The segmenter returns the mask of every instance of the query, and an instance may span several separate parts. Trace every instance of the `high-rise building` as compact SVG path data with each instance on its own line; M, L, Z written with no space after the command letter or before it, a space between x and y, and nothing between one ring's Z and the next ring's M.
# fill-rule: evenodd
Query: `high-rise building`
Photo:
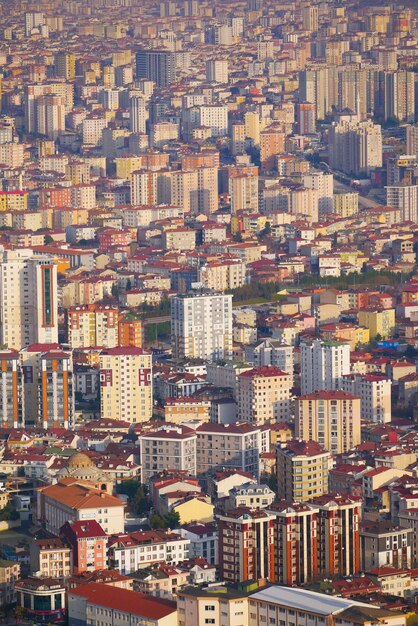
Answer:
M235 583L250 580L265 579L274 580L274 529L273 525L275 516L263 510L242 507L229 511L226 515L217 515L219 538L219 570L221 579L226 581Z
M4 251L0 261L0 343L17 350L34 343L56 343L58 339L57 275L57 265L48 257L34 256L32 250L21 249Z
M382 137L380 125L375 124L370 120L361 122L354 120L342 120L332 124L329 131L329 162L331 167L352 175L369 175L373 168L378 168L382 166Z
M36 129L38 133L52 139L57 139L57 137L65 131L65 104L64 99L60 96L50 94L41 96L36 101Z
M318 192L318 206L319 214L332 213L333 209L333 174L326 174L322 172L311 172L303 176L303 185L309 189L316 189Z
M303 30L311 32L318 32L318 6L310 4L303 7L302 10L302 26Z
M246 144L245 133L245 123L236 122L231 125L231 152L234 156L241 155L245 153Z
M59 51L55 56L55 76L63 78L66 80L74 80L75 76L75 58L74 54L63 51Z
M258 175L240 174L240 175L229 176L228 184L231 201L231 213L234 214L242 210L258 211L259 202L258 189Z
M273 170L275 166L275 157L285 151L285 134L282 129L282 125L272 125L260 132L260 161L262 170L267 171Z
M316 67L311 67L300 72L299 77L299 89L301 102L311 103L315 105L316 120L320 120L324 119L329 110L328 75L328 67L324 66L318 66Z
M252 422L261 425L267 422L273 423L288 420L290 413L290 392L293 376L274 366L262 366L242 372L238 377L237 390L238 416L240 420Z
M130 130L134 133L145 134L146 130L146 108L145 99L138 95L131 95L129 102L129 110Z
M341 454L361 443L361 421L360 398L346 392L336 390L334 391L319 391L299 397L296 402L295 421L295 436L300 439L316 441L326 449L335 454Z
M36 424L42 428L72 428L74 424L74 395L72 355L71 351L64 351L58 343L34 343L20 351L20 360L22 372L22 388L23 424Z
M105 418L125 420L134 423L149 421L152 415L152 355L140 348L132 347L116 347L102 352L100 356L101 416Z
M415 73L403 70L397 70L390 72L384 72L384 116L385 120L397 120L400 122L415 122Z
M207 292L176 295L171 300L171 324L173 355L177 358L199 358L214 361L220 359L229 359L232 355L232 295L221 294L212 292Z
M181 70L186 69L190 63L190 54L186 52L161 50L139 50L136 56L136 77L139 79L146 79L154 81L158 87L165 87L177 80L178 74Z
M119 345L118 321L119 315L119 308L116 306L97 304L91 304L72 307L67 310L67 319L68 341L71 348L92 347L97 347L112 348Z
M322 390L332 390L339 389L343 375L350 373L350 344L336 341L323 341L316 339L310 342L302 342L300 347L301 375L301 390L303 395Z
M276 465L278 484L278 497L292 502L297 501L304 502L328 492L328 475L331 453L325 450L319 443L312 441L291 440L276 447Z
M413 155L418 156L418 124L416 125L408 125L406 128L406 155Z
M34 29L38 30L45 22L45 17L43 13L39 12L31 12L33 11L25 13L25 35L29 37Z
M228 83L228 63L226 60L217 59L213 60L208 60L206 63L206 79L208 82L212 82L224 84Z
M333 196L333 213L341 217L349 217L358 213L359 209L359 201L358 203L359 196L359 192L343 191L337 192Z
M58 349L52 348L41 353L40 358L40 365L38 373L38 422L40 427L47 430L54 428L74 428L74 396L72 353Z
M358 574L360 570L360 525L362 506L362 498L357 496L332 494L324 494L324 495L312 498L309 504L318 509L317 520L318 552L318 575L332 578L349 576Z
M410 221L416 224L418 221L418 185L410 185L403 183L386 186L386 202L388 206L400 209L402 222Z
M22 385L22 371L20 365L20 360L19 353L15 350L2 349L0 352L0 424L2 428L16 428L23 424Z
M275 568L274 581L280 584L290 586L298 586L315 580L318 575L318 509L304 503L281 500L267 508L267 512L275 515L274 526L274 562Z
M316 111L315 104L307 102L302 102L297 105L297 116L298 134L305 135L314 134L316 130Z
M368 374L349 374L342 377L341 386L343 390L360 398L361 404L360 412L362 419L379 424L387 423L391 421L391 380L384 375L376 373Z
M259 426L244 421L231 424L205 423L197 427L197 474L202 478L207 477L208 472L217 469L231 468L250 473L258 479L259 473L259 461L260 453L263 449L262 438L267 431L263 431Z

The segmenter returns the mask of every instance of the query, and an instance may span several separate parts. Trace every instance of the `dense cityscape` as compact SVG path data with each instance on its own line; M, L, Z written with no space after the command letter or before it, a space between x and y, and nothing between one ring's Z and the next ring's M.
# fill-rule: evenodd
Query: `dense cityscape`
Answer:
M417 626L418 612L418 0L282 0L0 0L0 626Z

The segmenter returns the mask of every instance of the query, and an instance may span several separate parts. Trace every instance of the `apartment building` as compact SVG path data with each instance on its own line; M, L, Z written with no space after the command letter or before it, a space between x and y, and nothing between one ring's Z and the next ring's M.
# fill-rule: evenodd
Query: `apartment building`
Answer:
M190 540L176 533L162 530L152 530L148 531L138 531L127 534L119 533L108 538L108 568L117 569L122 575L128 575L138 570L157 563L166 563L175 565L187 559L189 551Z
M122 500L90 486L85 483L78 483L70 478L62 480L55 484L37 489L37 514L39 523L49 532L58 536L61 529L67 521L74 521L92 519L97 521L107 534L118 533L124 531L124 513L125 505Z
M320 576L337 577L356 575L360 570L360 523L362 507L362 497L334 494L325 494L311 499L308 506L313 506L317 511L317 540L318 572Z
M63 578L69 577L73 572L73 558L71 546L63 541L59 538L51 538L49 539L38 539L30 542L30 563L31 571L35 573L39 572L42 577Z
M70 307L67 311L67 320L68 342L72 348L91 347L97 347L112 348L119 345L118 339L118 326L119 310L117 306L95 304Z
M126 420L132 423L144 422L149 420L152 415L152 355L140 348L129 346L131 347L117 347L105 350L100 354L101 416L107 418Z
M370 373L372 374L351 374L343 376L341 380L341 387L345 392L353 394L360 398L360 410L362 419L379 424L387 423L391 421L391 380L384 375Z
M171 300L171 319L173 354L176 358L199 358L212 361L231 358L232 354L232 296L223 293L203 293L175 295Z
M336 391L319 391L299 397L296 401L295 420L295 435L299 439L316 441L333 454L341 454L361 443L361 402L360 398L349 393L335 390Z
M237 422L233 424L217 424L209 423L198 426L196 430L197 435L196 452L197 474L202 476L213 470L220 468L233 468L248 472L258 478L259 472L259 455L263 445L263 434L258 426L243 422Z
M261 425L267 422L273 422L285 421L289 418L290 410L291 389L293 376L274 366L261 366L241 373L238 377L237 390L238 416L240 420L246 421Z
M240 582L250 580L256 580L262 578L270 580L274 579L274 531L273 526L274 516L263 510L240 507L230 511L224 515L217 515L219 538L219 569L221 579L227 582Z
M284 500L306 502L317 496L322 495L328 492L328 472L331 453L327 451L318 443L314 441L304 441L292 440L276 447L276 465L278 484L278 497Z
M300 585L315 580L318 574L318 509L305 503L282 500L268 507L266 511L276 516L273 523L274 531L274 581L280 584L291 586Z
M18 350L34 343L53 343L58 341L57 268L52 259L42 256L34 256L33 251L25 249L3 251L0 263L0 343L12 349Z
M350 374L350 347L349 343L333 341L322 341L316 339L310 342L302 342L300 348L301 384L301 389L303 395L322 390L332 390L339 389L342 377L346 374Z
M196 476L196 448L197 436L196 431L185 426L166 424L157 429L143 434L139 436L140 455L142 468L142 480L146 482L155 474L163 470L184 471L189 475Z

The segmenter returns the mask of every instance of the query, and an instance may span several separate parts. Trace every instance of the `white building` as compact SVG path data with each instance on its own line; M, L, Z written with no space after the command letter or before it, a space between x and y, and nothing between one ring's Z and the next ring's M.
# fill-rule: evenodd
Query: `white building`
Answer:
M320 390L332 390L340 388L341 381L343 376L350 373L350 345L346 343L334 341L322 341L317 339L307 343L301 343L300 350L301 386L302 395L308 394Z
M34 343L56 343L58 339L57 275L57 267L53 262L52 258L38 256L34 256L32 250L24 249L4 251L0 260L0 343L15 349L20 349Z
M166 424L157 429L139 436L140 454L142 469L142 479L145 483L155 474L164 470L168 469L176 471L185 471L187 475L196 476L196 432L186 426Z
M418 220L418 185L409 185L402 183L397 183L399 184L391 185L386 187L386 205L392 207L399 209L401 212L401 218L403 222L410 221L416 224Z
M116 569L123 575L128 575L138 570L149 566L155 563L160 563L165 562L174 565L189 558L189 554L190 540L176 533L157 530L151 531L140 531L125 535L121 534L109 538L108 546L109 568Z
M225 84L228 83L228 62L225 60L218 60L208 60L206 63L206 80L209 82L213 82Z
M213 292L201 292L203 293L177 295L171 299L171 323L173 354L176 358L199 358L214 361L221 359L229 359L232 355L232 295L220 294Z
M316 189L318 192L318 207L319 213L332 213L333 209L333 174L326 174L322 172L311 172L303 176L303 186L309 189Z

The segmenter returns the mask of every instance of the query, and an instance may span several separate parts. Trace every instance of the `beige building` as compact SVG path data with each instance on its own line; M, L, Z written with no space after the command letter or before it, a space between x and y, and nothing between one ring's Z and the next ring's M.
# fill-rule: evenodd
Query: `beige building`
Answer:
M69 623L73 626L82 623L88 623L92 626L138 626L142 625L153 626L177 626L177 610L174 602L127 589L114 589L105 584L91 582L85 585L80 585L68 593L68 603Z
M229 177L229 193L231 200L231 213L234 214L241 210L247 210L258 211L258 176L244 174L237 176Z
M278 498L293 501L307 501L328 492L328 473L331 454L315 441L303 441L293 440L276 447L276 461L278 484Z
M196 431L185 426L177 425L165 424L156 430L148 432L139 436L140 454L142 469L142 480L146 482L155 474L164 470L183 471L192 476L196 476Z
M148 421L152 415L152 355L140 348L132 347L116 347L103 351L100 356L101 417L106 418L125 420L134 423Z
M89 347L97 347L112 348L118 345L118 324L119 310L117 306L95 304L73 307L67 310L68 342L72 348Z
M289 418L290 410L291 387L293 376L274 366L261 366L242 373L238 376L237 393L238 413L239 419L261 425L267 422L285 421Z
M246 266L244 262L240 260L232 260L213 261L202 266L199 271L199 280L206 288L221 292L244 285L246 281Z
M40 524L49 532L58 536L63 525L68 521L95 519L107 534L123 533L124 529L124 513L125 505L123 501L107 493L103 490L99 490L84 482L68 478L62 480L55 484L38 489L37 494L37 517Z
M162 244L164 249L171 250L177 250L181 251L194 250L196 246L196 231L190 228L182 227L177 228L167 229L162 234Z
M51 538L49 539L39 539L30 542L30 563L31 571L35 573L39 572L42 577L63 578L67 578L73 573L72 550L71 546L64 543L58 538Z
M20 563L6 560L4 559L0 559L0 606L6 606L16 602L15 582L20 578Z
M341 454L361 443L361 433L360 398L348 393L336 390L337 391L320 391L299 397L296 402L295 421L296 430L295 435L299 439L316 441L326 449L335 454Z
M358 202L359 192L336 192L333 196L333 212L339 216L344 218L349 217L358 213Z
M361 417L368 421L380 424L386 423L391 421L391 381L386 376L378 374L354 374L343 375L341 382L341 388L346 392L351 393L359 397L361 401Z

